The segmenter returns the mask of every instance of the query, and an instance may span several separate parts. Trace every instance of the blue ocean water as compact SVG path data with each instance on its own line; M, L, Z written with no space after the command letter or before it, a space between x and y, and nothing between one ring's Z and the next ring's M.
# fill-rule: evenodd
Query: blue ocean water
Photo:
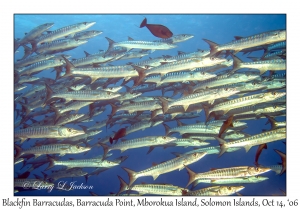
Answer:
M70 58L80 58L85 56L84 51L94 53L108 48L108 41L103 37L108 37L117 42L128 40L128 35L136 40L152 41L159 39L151 34L147 28L138 28L142 20L146 17L149 23L166 25L175 34L191 34L195 36L188 41L177 43L178 47L170 50L157 50L150 55L153 58L165 55L177 56L177 51L182 51L187 53L194 52L199 49L207 50L210 46L201 39L208 39L219 44L223 44L232 41L235 36L248 36L268 31L286 28L286 15L237 15L199 15L195 14L183 15L178 14L168 15L152 15L148 14L140 15L135 14L121 15L105 15L79 14L77 15L15 15L15 38L22 38L26 32L41 24L53 22L54 26L50 30L58 29L76 23L93 21L97 23L87 30L98 30L104 32L100 35L92 38L85 44L64 53L73 56ZM128 150L122 153L118 150L111 151L114 155L108 159L114 159L122 155L127 155L128 159L119 166L111 168L97 176L91 176L86 184L84 177L76 178L66 178L62 180L70 183L75 180L78 185L82 183L93 187L93 189L65 191L54 190L50 192L43 190L20 192L14 195L32 195L36 196L43 195L49 196L54 195L90 195L89 190L99 195L107 195L111 192L117 193L120 185L117 175L121 176L128 184L128 174L120 166L136 171L140 171L150 167L154 163L158 163L175 158L170 152L178 152L182 153L192 150L193 148L174 147L165 149L156 147L150 154L146 155L148 148L143 148ZM208 155L197 162L190 165L189 168L198 173L207 171L213 168L221 168L239 166L253 166L257 145L247 153L242 149L232 153L226 153L218 159L218 155ZM281 194L280 189L286 191L286 173L280 176L271 171L265 174L269 179L260 183L246 184L244 189L240 193L246 196ZM152 177L142 177L137 179L135 184L146 183L165 183L185 187L188 182L188 175L186 169L160 175L154 182ZM259 163L266 166L275 165L282 160L274 149L286 152L286 146L280 141L268 143L268 149L262 152ZM248 127L243 131L251 135L261 133L263 129L270 129L270 124L265 125L267 119L247 120ZM152 135L165 135L163 124L129 134L125 139L130 139ZM74 155L65 155L62 160L70 158L91 158L103 154L103 148L95 147L85 155L80 154ZM96 143L98 138L103 138L108 135L113 135L113 131L125 126L116 125L106 131L104 127L102 132L94 137L92 143ZM111 106L106 106L104 113L94 118L94 121L106 120L111 111ZM124 65L129 61L133 63L148 59L148 55L140 59L123 60L111 62L115 65ZM41 176L47 165L45 165L31 172L29 178L34 178L33 173ZM47 70L36 75L42 77L55 78L55 73ZM190 125L198 120L205 121L204 110L199 118L181 121ZM26 172L26 167L21 170L22 164L17 164L15 168L14 174ZM29 148L36 141L32 139L22 144L22 148ZM15 61L23 56L22 46L15 55ZM143 94L160 96L162 91L154 91ZM237 56L244 61L251 61L245 56L238 52ZM260 51L251 53L252 57L261 56L264 52ZM211 186L208 184L199 184L196 189ZM171 127L176 127L176 121L166 123ZM218 146L218 141L209 141L212 146ZM278 117L277 121L286 121L285 117ZM45 173L50 174L51 170L61 168L56 166ZM86 113L88 109L84 108L78 113ZM92 126L94 122L90 122L83 125ZM173 92L169 92L164 96L171 96ZM89 172L93 169L83 169ZM76 124L76 128L80 129Z

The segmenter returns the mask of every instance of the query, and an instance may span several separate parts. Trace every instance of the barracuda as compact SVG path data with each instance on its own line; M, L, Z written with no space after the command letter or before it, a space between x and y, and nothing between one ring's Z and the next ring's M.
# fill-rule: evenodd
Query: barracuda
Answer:
M286 48L286 41L281 41L283 42L279 42L269 45L267 48L267 50L268 52L274 50L282 49Z
M45 35L43 35L36 40L35 45L42 43L49 42L59 38L65 37L69 35L74 34L75 36L75 33L85 30L94 25L97 22L81 22L83 23L79 23L67 26L53 31L52 32ZM35 49L34 47L33 45L33 49Z
M166 60L171 61L169 60L174 61L178 61L191 58L199 58L207 56L210 53L209 50L200 50L195 52L189 53L185 53L178 51L178 55L177 56L173 56L169 57L170 56L165 56Z
M188 186L196 180L201 179L205 179L218 180L220 179L229 178L246 177L253 176L265 173L271 170L270 168L260 167L242 166L226 168L216 169L206 172L201 173L197 173L197 174L190 169L186 166L184 167L188 170L189 177L189 181L186 187Z
M104 160L101 158L92 158L88 159L75 159L63 161L58 161L51 159L50 158L50 163L48 168L47 169L47 170L54 166L59 165L65 166L69 169L70 168L74 168L78 167L82 168L91 167L100 167L111 168L111 167L119 165L120 164L113 161L105 160Z
M106 155L109 151L115 150L119 150L122 152L121 153L129 149L152 146L159 145L163 145L171 142L177 139L175 138L177 137L159 136L144 136L146 137L132 139L124 141L122 141L112 145L109 147L106 145L99 142L99 144L103 147L104 151L103 159L105 159Z
M224 98L235 94L239 92L239 91L234 88L220 88L222 89L206 90L205 90L199 93L196 93L182 97L169 103L169 102L160 97L159 99L160 99L162 103L163 113L166 113L169 108L173 106L179 105L183 106L185 111L187 110L191 103L192 104L208 101L209 103L213 103L215 99Z
M147 110L152 111L157 109L161 109L161 104L158 102L160 101L152 100L154 101L136 102L131 104L125 105L121 105L123 106L118 107L112 104L111 103L112 109L111 116L113 116L117 111L124 110L129 112L129 114L133 113L134 112L141 111L145 111Z
M75 48L88 42L87 40L66 39L61 39L63 40L56 40L52 42L45 43L41 45L38 47L37 48L35 52L39 54L50 54L67 51Z
M144 72L146 76L152 74L159 74L162 76L170 72L173 72L185 70L194 70L197 68L207 66L212 66L216 65L225 61L226 60L222 58L206 57L202 58L191 58L185 59L178 61L173 62L150 69Z
M155 181L159 175L173 171L178 169L179 171L183 169L185 165L189 165L198 161L206 155L206 153L194 153L192 154L186 155L175 158L164 162L157 165L141 171L140 172L136 172L124 167L122 167L128 174L130 182L129 181L129 186L131 186L137 178L145 176L152 176Z
M82 108L93 103L94 102L77 101L73 102L71 102L71 103L62 107L56 107L51 105L51 109L54 110L56 116L55 120L57 120L61 115L62 114L66 112L71 111L73 110L77 112Z
M287 94L284 92L268 92L266 93L260 93L239 98L235 99L225 102L215 105L212 109L208 110L207 110L206 114L207 118L208 119L211 112L219 111L223 111L223 115L224 114L228 113L228 111L233 109L242 107L247 106L254 105L260 103L264 103L272 101L285 95Z
M227 44L219 45L209 40L206 39L202 39L209 44L210 48L210 56L212 56L217 53L221 51L228 50L233 50L235 54L242 50L262 45L271 44L276 42L285 41L286 39L286 30L273 30L275 31L271 31L258 34L252 36L246 37L241 38L228 43Z
M21 139L21 142L25 141L28 138L68 138L84 134L84 131L74 129L60 126L34 126L36 127L31 127L15 131L14 134L15 139Z
M172 37L168 38L166 38L153 41L155 42L159 42L172 43L176 43L185 41L190 39L194 37L194 35L188 34L180 34L178 35L173 35Z
M66 115L65 115L59 118L55 123L55 125L64 125L75 121L83 117L84 116L86 115L84 114L68 114Z
M259 78L259 75L258 74L248 73L241 73L229 74L230 73L226 74L220 75L206 81L200 83L193 87L193 92L195 92L199 90L203 90L208 89L219 87L225 85L233 84L243 82L245 82L257 79Z
M239 92L238 96L239 95L244 94L255 91L260 90L267 88L267 85L264 83L254 82L254 81L252 82L243 82L228 84L220 86L214 87L211 89L220 88L234 88L238 90Z
M266 143L273 142L279 140L285 139L286 137L286 128L278 128L280 129L276 129L269 131L265 132L235 141L230 142L226 142L226 141L220 138L216 137L217 140L219 141L221 150L219 154L219 158L228 148L233 147L244 147L247 153L251 148L253 146L260 145Z
M258 176L252 176L248 177L244 177L230 178L218 179L214 180L210 179L197 179L197 180L193 182L193 184L192 188L194 188L200 183L218 184L234 184L238 183L241 184L254 183L258 183L269 179L268 177Z
M168 73L162 77L159 76L159 75L154 78L154 80L150 80L151 77L147 78L145 78L145 82L154 82L159 86L164 83L168 83L181 82L186 83L184 82L191 81L201 81L216 77L216 75L203 72L204 71L200 72L200 71L198 72L174 72Z
M36 158L42 155L49 154L60 154L58 155L63 156L66 154L77 154L85 152L90 150L92 148L90 147L83 147L78 145L62 144L51 144L49 145L45 145L32 147L28 149L23 149L17 145L15 145L16 150L16 159L24 154L34 154Z
M220 196L231 195L244 189L244 186L212 186L214 187L209 187L200 189L195 191L190 191L184 190L182 194L184 196Z
M61 66L65 63L63 61L59 59L53 59L55 60L50 59L52 60L46 60L35 63L29 66L25 67L23 71L19 72L19 76L25 75L29 75L36 74L41 71L44 70L55 67Z
M123 192L127 190L131 190L136 191L140 194L139 195L149 194L160 195L173 195L178 196L182 195L182 190L184 190L183 188L169 184L140 184L134 185L131 187L129 187L125 181L119 176L118 177L120 181L120 189L118 193L115 195L118 195Z
M132 48L137 49L142 49L159 50L164 50L171 49L177 47L176 45L164 42L160 42L142 41L134 41L136 40L125 41L119 42L117 43L107 37L104 37L108 40L109 44L109 47L107 51L107 52L111 50L110 49L117 46L132 49Z
M266 60L250 62L242 62L240 59L233 55L230 56L232 56L234 60L233 63L233 68L231 72L234 72L242 68L257 69L259 70L261 75L265 73L268 70L277 71L286 69L286 60L282 59L278 59Z
M180 135L188 133L192 133L211 134L218 134L220 129L220 126L209 125L201 124L194 124L179 126L171 129L165 124L163 124L165 128L166 134L166 135L170 135L172 133L179 132L180 134ZM225 132L227 133L234 132L234 130L229 129Z
M54 93L52 89L46 84L45 83L47 92L46 97L46 104L49 103L50 99L55 98L63 98L68 102L72 100L85 101L90 101L107 100L119 97L122 94L105 91L97 90L90 90L84 91L86 90L74 91L65 91Z
M204 141L209 140L215 140L215 138L213 138L217 135L213 134L191 134L186 133L183 137L188 138L192 138L204 140ZM247 136L251 136L249 135L244 133L238 132L234 131L236 132L230 133L225 135L226 139L235 139L235 140L243 138ZM228 116L223 117L226 119L227 117ZM219 149L218 152L219 154Z
M29 32L19 41L17 43L15 46L15 51L17 50L20 45L27 44L29 42L33 42L34 40L35 39L54 25L54 23L46 23L41 25L40 25L36 27Z
M132 67L127 65L125 66L111 66L107 67L91 68L75 68L73 64L65 58L66 63L67 63L65 76L76 75L83 76L87 76L91 78L91 84L95 81L100 78L120 78L124 77L126 81L132 77L134 77L138 76L138 74Z
M17 68L27 66L31 64L46 60L48 60L56 56L52 54L53 55L42 54L41 55L37 55L28 57L25 59L19 60L14 64L15 68Z
M76 39L89 39L93 37L97 36L103 33L102 31L90 30L92 31L85 31L76 33L73 38Z

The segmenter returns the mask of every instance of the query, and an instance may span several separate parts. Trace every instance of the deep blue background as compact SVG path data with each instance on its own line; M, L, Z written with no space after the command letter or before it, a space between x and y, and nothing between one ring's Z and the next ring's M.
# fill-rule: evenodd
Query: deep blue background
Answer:
M201 39L206 38L219 44L223 44L232 41L235 36L248 36L267 31L286 28L286 15L148 15L90 15L15 15L15 38L22 38L24 34L39 25L51 22L56 23L48 30L55 30L73 24L86 21L97 21L89 30L99 30L104 32L100 35L91 39L86 44L65 53L75 58L85 57L84 50L90 53L95 53L99 50L106 50L109 42L103 37L108 37L117 42L127 40L128 35L136 40L143 40L147 41L158 40L147 29L138 27L145 16L149 23L166 25L175 34L193 34L194 38L182 43L177 43L178 47L167 51L156 51L149 56L153 58L163 55L176 55L178 50L189 53L201 49L209 49L209 45ZM226 153L219 158L215 155L208 155L196 163L189 166L194 172L204 172L212 168L220 168L238 166L254 166L254 158L257 147L256 145L247 153L242 149L233 153ZM121 153L130 157L121 165L135 171L143 170L151 166L153 162L158 163L175 157L169 152L185 152L193 149L179 147L165 149L157 148L147 156L148 148L133 149ZM107 195L111 192L118 192L119 186L118 174L128 183L128 176L121 166L117 166L106 171L97 176L90 177L87 184L94 186L92 191L100 195ZM286 174L280 176L271 171L263 175L269 177L269 180L255 184L247 184L240 194L247 195L263 195L280 194L280 189L286 190ZM154 181L151 176L138 178L135 184L143 182L150 183L167 183L185 187L188 181L188 176L185 169L179 172L175 171L161 175ZM262 165L274 165L281 161L279 156L272 149L277 149L286 153L285 145L280 141L268 143L268 149L263 151L259 161ZM66 192L56 191L48 193L44 190L38 191L22 192L14 195L89 195L88 190L78 190ZM243 131L252 135L260 133L262 129L269 129L271 125L265 125L266 119L247 121L249 127ZM150 128L127 135L126 139L136 138L155 134L164 136L165 132L161 124L154 128ZM102 154L104 150L100 148L94 148L86 155L67 155L61 159L76 158L90 158ZM112 131L117 131L120 127L116 125L107 131L103 129L102 133L96 136L92 143L96 142L96 138L102 138L108 135L112 135ZM148 59L149 55L143 58L113 62L114 65L123 65L128 62L137 62ZM106 111L99 116L94 118L95 122L106 119L111 110L110 106L106 106ZM46 77L54 78L54 74L49 69L37 75ZM200 118L182 121L186 123L194 123L198 120L204 121L204 113L202 112ZM45 165L33 171L33 173L42 176L41 172L48 166ZM19 47L20 52L15 54L15 61L23 56L23 48ZM35 140L30 140L21 146L27 148L34 144ZM20 171L21 163L15 166L15 173L25 172L26 168ZM119 158L120 152L116 149L110 159ZM85 178L74 178L78 184L85 183ZM160 95L161 91L146 93L145 95ZM263 52L251 53L251 56L261 56ZM250 60L238 53L238 57L245 61ZM210 186L206 184L199 184L197 189ZM176 122L167 122L172 127L176 126ZM217 141L210 141L212 146L218 145ZM82 109L79 113L86 113L88 109ZM279 117L279 121L285 121L285 117ZM170 96L173 92L169 92L165 95ZM62 179L69 182L73 179ZM93 125L93 123L85 123L85 125ZM93 169L84 169L89 172ZM60 169L57 165L54 169ZM31 173L30 178L34 178Z

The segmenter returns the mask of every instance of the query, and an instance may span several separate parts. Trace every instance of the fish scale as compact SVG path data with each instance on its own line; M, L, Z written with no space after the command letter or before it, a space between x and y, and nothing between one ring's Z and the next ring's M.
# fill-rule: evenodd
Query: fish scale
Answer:
M214 187L209 187L201 189L194 191L187 191L189 192L184 191L183 195L186 196L218 196L231 195L245 188L242 186L212 186Z
M286 48L286 41L282 41L282 42L275 43L271 45L268 46L267 51L270 51L279 49Z
M54 165L61 165L69 167L67 168L84 167L112 167L117 165L119 164L112 161L104 160L101 159L103 158L91 158L89 159L69 160L65 161L53 161L54 163Z
M114 46L119 46L128 48L145 49L163 50L170 49L177 47L176 45L163 42L159 42L143 41L121 41L123 42L114 43Z

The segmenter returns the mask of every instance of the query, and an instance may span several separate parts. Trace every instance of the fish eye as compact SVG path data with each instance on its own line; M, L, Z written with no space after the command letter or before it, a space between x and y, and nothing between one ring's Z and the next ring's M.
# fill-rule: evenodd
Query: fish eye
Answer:
M256 83L254 82L252 82L252 85L256 85Z
M87 22L82 23L85 25L87 25Z
M79 149L79 145L76 145L76 148Z
M257 174L255 177L256 178L258 178Z
M225 91L228 91L228 88L225 88Z
M197 155L197 153L194 153L193 156L196 157Z
M211 57L211 60L215 60L215 58L213 57Z
M277 107L277 105L274 105L273 108L276 109Z
M272 95L276 95L276 92L272 92Z
M255 171L259 171L259 168L257 167L255 167Z
M71 132L71 129L69 128L67 128L67 131Z
M227 187L228 190L231 190L231 187Z
M163 138L164 139L166 139L165 135Z
M230 60L231 59L227 59L228 63Z
M203 75L206 73L202 72L200 73Z

